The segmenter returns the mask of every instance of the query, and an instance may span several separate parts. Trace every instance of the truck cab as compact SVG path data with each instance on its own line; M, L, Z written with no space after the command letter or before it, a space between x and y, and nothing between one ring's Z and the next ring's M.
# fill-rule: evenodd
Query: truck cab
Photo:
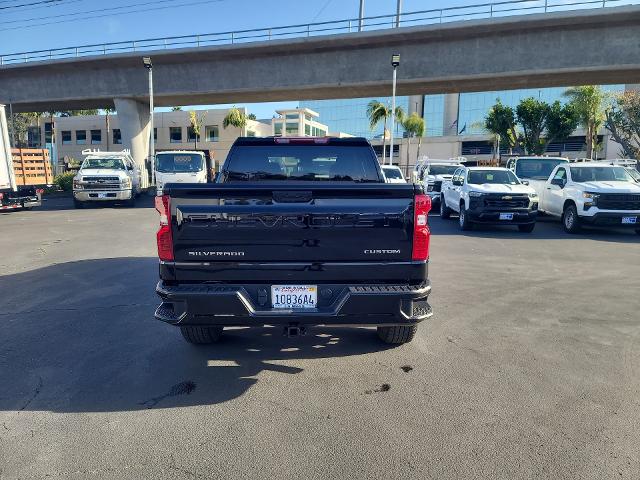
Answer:
M439 203L440 199L441 190L443 182L451 179L455 171L462 166L458 161L452 162L433 160L427 162L422 174L422 183L425 191L431 198L433 203Z
M589 162L591 163L561 164L556 166L547 180L540 196L540 210L547 214L561 219L564 229L569 233L577 233L582 225L621 227L634 228L640 235L640 186L623 166L611 165L601 162Z
M506 167L515 173L519 179L529 185L540 195L546 186L547 179L556 166L560 164L568 164L570 159L563 157L531 156L524 156L520 157L513 157L507 160Z
M155 157L155 167L156 175L157 195L163 195L163 185L170 183L207 183L207 176L208 172L206 159L204 153L197 151L168 151L157 153Z
M136 197L141 193L141 173L127 149L117 152L103 152L91 150L85 150L82 154L86 157L73 181L73 189L74 207L81 208L88 203L109 201L124 203L129 206L135 205Z

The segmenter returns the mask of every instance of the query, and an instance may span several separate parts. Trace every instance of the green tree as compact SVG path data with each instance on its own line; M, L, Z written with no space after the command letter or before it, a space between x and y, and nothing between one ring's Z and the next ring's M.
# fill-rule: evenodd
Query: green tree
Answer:
M520 149L516 127L516 118L514 110L509 106L503 105L498 98L495 105L491 108L484 121L484 128L489 132L500 139L500 142L504 147L505 145L511 154L514 148Z
M542 136L545 129L548 116L550 112L550 107L547 103L531 98L526 98L521 101L516 109L516 120L522 129L521 142L526 152L538 155L543 154L546 144Z
M253 113L251 113L247 115L247 119L251 120L256 121L257 119L256 115Z
M565 91L564 95L569 98L578 116L580 125L585 129L586 135L586 153L588 158L593 158L593 154L598 146L598 131L602 126L606 118L605 114L607 95L599 86L588 85L584 86L571 87Z
M383 125L383 164L386 164L386 152L387 124L388 119L391 117L391 107L377 100L371 100L368 104L366 114L369 120L370 128L373 131L382 121ZM402 108L398 106L395 111L395 116L398 121L398 125L401 126L404 116L404 112Z
M198 138L200 137L203 124L206 117L206 111L204 111L199 115L194 111L189 111L190 124L191 128L194 134L195 140L195 144L194 146L197 150Z
M57 113L61 117L85 116L94 115L98 115L100 110L96 109L84 109L80 110L71 110L61 111Z
M230 126L242 129L242 134L244 137L244 130L246 126L247 122L247 116L243 111L238 108L234 106L228 110L227 114L223 120L223 128L225 129Z
M403 127L407 133L407 152L405 170L405 175L408 176L409 172L410 154L409 152L412 138L418 137L418 148L416 158L416 163L418 158L420 155L420 151L423 135L424 137L426 125L423 118L414 111L412 114L403 119L402 124Z
M610 131L615 142L621 146L621 150L620 154L626 158L640 158L640 92L634 91L627 91L616 96L613 103L605 112L605 126Z
M178 106L175 106L171 108L171 111L174 112L178 111L182 111L182 107Z
M549 113L546 124L546 136L545 151L549 143L556 141L565 141L576 129L579 122L577 112L572 104L563 104L556 100L550 107Z

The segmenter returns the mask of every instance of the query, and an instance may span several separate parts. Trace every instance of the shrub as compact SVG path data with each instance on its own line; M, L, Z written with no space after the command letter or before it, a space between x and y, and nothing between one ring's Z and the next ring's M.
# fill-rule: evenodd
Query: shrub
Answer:
M75 173L69 172L56 176L54 180L54 184L58 186L62 190L66 192L71 192L73 187L73 180Z

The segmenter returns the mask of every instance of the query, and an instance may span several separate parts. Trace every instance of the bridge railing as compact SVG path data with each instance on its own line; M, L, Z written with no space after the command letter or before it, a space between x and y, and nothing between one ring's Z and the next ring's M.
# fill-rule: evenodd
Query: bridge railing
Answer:
M389 29L398 27L424 25L509 16L516 15L602 8L632 4L634 0L511 0L488 3L423 10L384 15L274 27L156 38L96 44L5 54L0 55L0 65L100 55L105 55L166 49L189 48L307 37Z

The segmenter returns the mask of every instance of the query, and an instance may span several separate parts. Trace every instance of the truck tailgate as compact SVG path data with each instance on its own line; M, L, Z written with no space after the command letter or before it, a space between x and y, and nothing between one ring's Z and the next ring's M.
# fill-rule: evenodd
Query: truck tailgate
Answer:
M269 184L237 185L170 186L174 255L176 262L227 262L232 261L247 262L410 261L412 251L413 211L414 190L413 185L374 184L370 185L316 185Z

